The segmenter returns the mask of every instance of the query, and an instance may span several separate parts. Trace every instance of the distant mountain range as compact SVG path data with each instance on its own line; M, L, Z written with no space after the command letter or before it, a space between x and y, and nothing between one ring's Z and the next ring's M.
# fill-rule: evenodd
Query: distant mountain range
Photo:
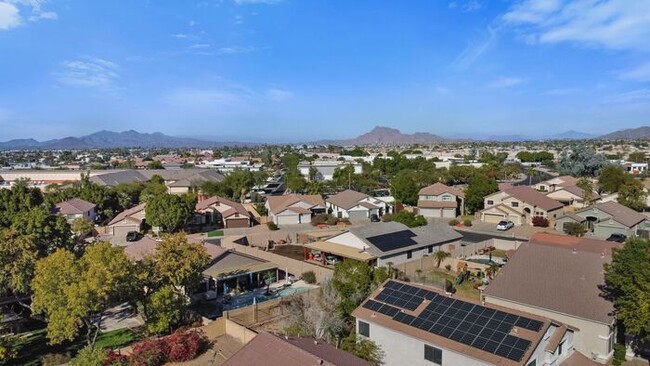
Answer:
M132 130L122 132L100 131L89 135L78 137L67 137L60 139L55 139L40 142L33 139L22 139L12 140L5 142L0 142L0 149L6 150L17 149L40 149L47 150L70 149L76 150L85 149L98 149L117 148L140 147L145 148L164 147L169 148L192 147L207 147L219 145L213 141L204 141L196 139L167 136L159 132L151 133L142 133Z
M639 128L631 129L626 129L617 131L601 136L600 135L600 139L614 140L619 139L650 139L650 126L644 126Z
M0 142L0 150L29 149L56 150L69 149L74 150L141 147L146 148L164 147L168 148L197 147L208 147L232 145L251 145L261 143L241 142L221 142L215 141L211 138L200 139L187 137L175 137L166 135L159 132L151 133L140 133L133 130L121 132L101 131L89 135L78 137L69 137L44 141L39 141L32 139L17 139L4 142ZM617 131L603 136L597 136L572 130L557 134L537 137L522 135L489 135L467 134L445 137L423 132L405 134L394 128L377 126L369 132L354 138L339 140L321 140L311 144L328 144L348 146L359 145L395 145L428 144L468 141L497 141L504 142L550 140L587 139L650 139L650 126Z

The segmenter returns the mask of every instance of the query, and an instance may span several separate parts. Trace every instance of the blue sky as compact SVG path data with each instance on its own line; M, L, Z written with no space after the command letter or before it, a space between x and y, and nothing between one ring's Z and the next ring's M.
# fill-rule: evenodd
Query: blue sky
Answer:
M290 141L357 136L377 125L399 128L403 132L430 132L446 136L462 134L513 134L546 135L571 129L595 133L650 124L650 0L542 0L520 1L481 0L429 1L250 0L193 1L95 0L0 0L0 141L16 138L48 139L94 132L103 129L117 131L128 130L263 141Z

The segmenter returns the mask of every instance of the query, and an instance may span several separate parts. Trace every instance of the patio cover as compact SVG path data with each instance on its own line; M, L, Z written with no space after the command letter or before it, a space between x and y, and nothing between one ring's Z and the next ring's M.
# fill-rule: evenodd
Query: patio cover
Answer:
M317 242L310 243L303 245L307 248L337 255L347 258L354 259L361 261L368 261L376 258L375 256L369 253L365 252L361 252L359 249L336 243L328 242L317 241Z
M215 279L225 279L239 276L251 273L261 272L267 270L275 269L279 266L273 263L265 261L249 256L234 252L228 252L228 253L219 258L214 264L207 269L203 271L204 275L209 276Z

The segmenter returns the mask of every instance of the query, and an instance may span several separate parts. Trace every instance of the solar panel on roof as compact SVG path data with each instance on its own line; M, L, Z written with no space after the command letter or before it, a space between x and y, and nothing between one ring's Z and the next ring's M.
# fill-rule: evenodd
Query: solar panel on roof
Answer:
M365 302L364 307L391 317L396 321L494 354L516 361L520 361L532 343L528 340L509 335L513 325L538 332L542 328L543 322L527 318L464 301L451 298L411 285L388 281L381 292L372 300ZM402 309L414 311L425 299L431 300L425 309L416 317L399 310Z
M416 234L409 230L405 230L396 232L385 234L380 235L367 238L368 241L376 247L383 252L385 252L412 246L418 243L412 239Z

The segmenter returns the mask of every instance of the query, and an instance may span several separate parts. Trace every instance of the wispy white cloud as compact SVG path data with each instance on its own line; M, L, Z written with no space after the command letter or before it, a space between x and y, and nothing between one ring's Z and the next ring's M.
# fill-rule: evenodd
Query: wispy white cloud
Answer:
M561 88L549 90L543 93L542 94L542 95L551 96L566 96L573 95L580 92L582 90L579 88L575 88L571 87L573 88Z
M84 88L95 88L103 91L112 92L117 89L115 82L119 77L117 71L119 66L115 63L101 58L86 56L79 59L65 61L61 63L63 70L55 73L56 80L60 83L68 86Z
M449 3L448 4L448 8L451 9L455 9L459 8L461 10L465 12L472 12L480 10L483 8L483 4L477 0L467 0L465 1L453 1Z
M292 92L286 90L278 89L270 89L266 91L266 97L277 102L282 102L290 99L294 96Z
M620 104L644 104L650 102L650 89L639 89L621 93L617 94L610 95L605 98L605 101L609 103Z
M230 54L247 53L253 52L255 49L252 47L232 46L234 47L223 47L218 49L216 53L224 55Z
M189 37L189 35L184 33L175 33L177 34L172 34L172 37L175 38L180 39L184 39Z
M216 108L226 106L232 106L242 104L248 97L248 93L244 91L235 89L191 89L178 89L173 91L164 97L164 101L168 104L178 107L191 108Z
M453 69L458 70L462 70L467 68L475 62L496 43L498 30L491 25L486 28L486 32L480 40L470 42L462 52L457 57L450 66Z
M0 2L0 30L7 30L12 28L17 27L22 23L21 17L19 14L19 10L14 4L4 2Z
M7 0L3 1L0 1L0 30L6 30L17 27L24 24L24 20L25 16L21 15L22 9L30 14L26 16L26 19L34 22L42 19L53 20L58 19L58 15L52 11L46 11L42 8L47 2L47 0Z
M526 82L526 79L522 78L514 77L501 77L488 84L489 87L494 88L507 88L516 86Z
M210 44L204 43L197 43L189 46L190 49L208 49L212 46Z
M624 80L629 80L641 82L650 82L650 62L647 62L632 69L626 70L622 70L618 72L619 77Z
M650 51L650 1L626 0L524 0L515 4L502 18L505 23L517 27L526 35L529 42L552 43L569 42L584 46L618 50L628 49Z
M235 3L239 5L260 4L272 5L277 4L282 2L284 0L234 0Z

